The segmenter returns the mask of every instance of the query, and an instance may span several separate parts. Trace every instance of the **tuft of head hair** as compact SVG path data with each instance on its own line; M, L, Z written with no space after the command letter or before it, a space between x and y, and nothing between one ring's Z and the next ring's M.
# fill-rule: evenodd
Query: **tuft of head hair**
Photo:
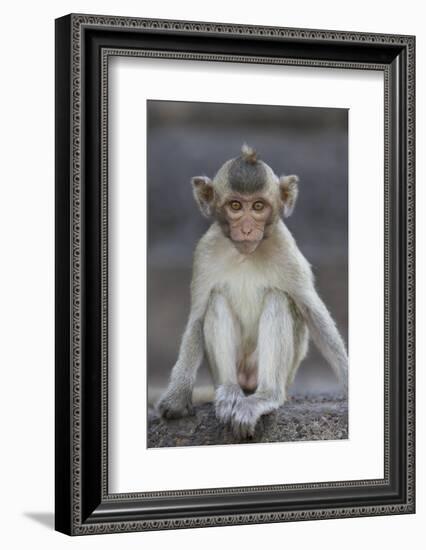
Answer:
M242 146L241 151L241 155L243 160L249 164L256 164L257 160L257 151L245 143Z

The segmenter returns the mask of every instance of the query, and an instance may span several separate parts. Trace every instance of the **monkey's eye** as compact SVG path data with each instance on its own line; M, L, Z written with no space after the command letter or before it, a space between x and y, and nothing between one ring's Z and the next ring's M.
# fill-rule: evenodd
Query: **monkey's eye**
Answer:
M235 211L241 210L242 206L242 204L238 201L231 201L230 204L231 209Z
M264 209L264 203L261 201L256 201L253 205L253 209L256 211L260 211Z

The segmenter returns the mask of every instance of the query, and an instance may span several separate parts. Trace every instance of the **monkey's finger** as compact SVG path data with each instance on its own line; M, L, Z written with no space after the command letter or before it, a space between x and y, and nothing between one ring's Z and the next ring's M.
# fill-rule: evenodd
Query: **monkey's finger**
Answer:
M188 416L188 408L186 407L180 408L174 407L167 403L160 403L159 407L159 411L162 417L166 419L175 419L183 417Z
M162 416L167 419L176 419L186 415L185 411L181 410L181 411L169 408L165 408L162 413Z
M231 419L232 413L232 403L226 402L220 402L216 404L216 416L220 423L225 424L229 423Z
M234 420L232 423L232 432L235 439L240 440L241 438L241 426L239 422Z
M248 425L247 432L247 438L253 438L255 433L256 423L251 423Z
M248 435L248 426L246 423L242 423L240 428L241 438L242 439L247 439Z
M249 425L246 421L243 421L239 422L236 431L238 440L244 440L248 438L249 434Z

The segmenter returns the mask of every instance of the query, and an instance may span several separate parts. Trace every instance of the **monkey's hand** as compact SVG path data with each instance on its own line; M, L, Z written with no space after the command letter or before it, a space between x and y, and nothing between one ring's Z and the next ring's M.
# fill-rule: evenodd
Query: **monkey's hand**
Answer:
M279 407L279 402L271 398L260 396L253 394L240 400L233 410L231 421L234 436L239 439L246 439L254 436L256 425L262 415L270 413Z
M160 400L157 406L160 413L164 418L171 419L179 418L194 414L192 403L192 390L185 388L177 388L169 387Z
M230 422L233 410L235 406L240 400L244 398L244 394L241 388L238 384L232 384L228 385L222 385L217 388L216 393L215 404L216 418L222 423L226 423Z

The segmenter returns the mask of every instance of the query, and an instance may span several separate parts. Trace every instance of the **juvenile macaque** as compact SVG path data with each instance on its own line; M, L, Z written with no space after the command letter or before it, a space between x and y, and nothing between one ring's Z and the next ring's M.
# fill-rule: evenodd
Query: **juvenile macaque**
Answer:
M347 391L347 355L344 343L326 307L316 292L310 266L299 250L293 237L281 218L289 216L293 211L298 193L298 177L293 175L277 177L271 168L259 159L253 148L243 145L240 156L225 162L212 181L204 176L192 178L193 193L202 213L214 221L195 249L191 292L191 309L177 361L172 371L168 387L159 404L162 415L168 419L192 413L192 392L198 368L206 354L216 388L215 407L218 420L231 426L236 437L243 438L253 436L256 424L260 417L273 411L285 402L286 394L307 351L309 334Z

